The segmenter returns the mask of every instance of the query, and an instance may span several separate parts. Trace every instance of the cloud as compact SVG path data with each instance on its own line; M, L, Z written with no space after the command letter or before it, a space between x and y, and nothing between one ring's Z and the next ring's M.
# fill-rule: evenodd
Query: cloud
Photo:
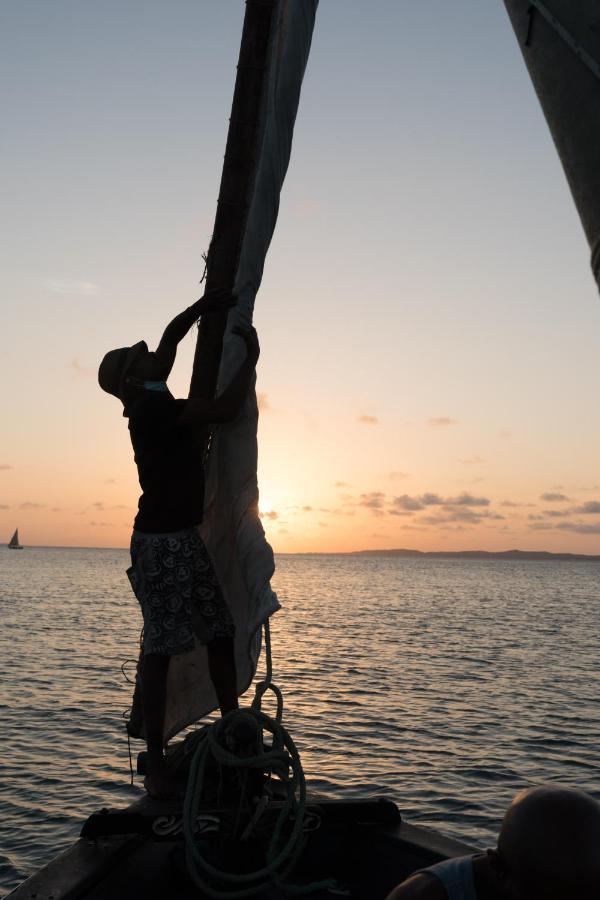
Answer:
M0 504L0 509L6 510L12 508L8 505L4 504Z
M23 510L34 509L38 509L45 508L45 504L41 504L39 503L26 501L20 504L19 508Z
M0 464L0 471L10 470L14 468L12 465L8 464Z
M41 281L41 286L46 290L52 293L63 295L94 296L98 294L100 290L99 286L93 282L82 280L75 280L47 278Z
M313 507L309 505L306 505L301 508L303 510L301 511L307 513L313 511Z
M417 498L405 494L400 496L393 498L392 505L392 513L398 514L398 511L410 512L422 510L424 507L422 502Z
M324 528L328 527L327 523L325 523L321 521L319 521L318 524L319 526Z
M393 471L387 474L387 478L391 480L399 480L404 479L410 477L411 474L400 471Z
M488 498L474 496L466 492L454 497L445 498L436 493L426 492L417 496L403 495L394 497L388 511L390 515L399 516L408 516L435 507L439 507L439 512L434 515L425 516L420 521L428 524L437 525L452 522L460 522L473 523L484 518L502 519L505 517L487 510L491 502Z
M103 522L90 521L88 525L95 527L110 527L111 523Z
M375 516L387 515L408 518L412 526L397 523L399 528L416 527L422 530L428 526L446 526L451 525L461 529L485 521L505 521L505 516L491 509L491 500L484 496L475 495L465 491L457 495L445 496L429 491L416 495L402 494L389 498L381 490L361 494L358 499L346 494L345 505L370 509Z
M596 524L592 523L564 522L557 523L543 522L535 522L529 525L529 528L533 530L558 530L581 534L600 534L600 523Z
M431 426L438 427L442 427L454 425L458 424L457 420L447 417L433 417L428 420L427 424Z
M428 492L416 497L405 495L394 500L394 508L418 511L426 508L439 507L439 512L425 516L420 521L429 525L439 526L453 523L476 524L486 519L502 520L504 517L487 509L490 503L488 498L474 496L466 492L454 497L444 498L437 494Z
M370 509L375 515L382 515L385 499L385 494L381 492L371 492L360 495L359 504L360 505Z
M549 509L543 510L541 515L530 515L529 519L542 520L545 518L565 518L565 517L578 514L583 515L600 515L600 501L586 501L580 506L568 508L561 510ZM563 495L559 495L564 499L568 499Z
M362 414L355 420L362 424L371 425L376 425L379 421L377 417L370 415L366 414Z
M94 510L98 511L121 510L129 510L133 508L127 505L121 504L114 504L107 506L101 501L96 501L91 504Z
M562 502L570 500L566 495L556 492L546 492L541 495L540 499L546 502Z
M586 523L578 523L562 522L557 525L557 529L574 532L580 534L600 534L600 523L596 524Z
M334 487L339 488L345 488L350 487L352 486L348 483L343 481L337 481L334 483Z
M459 522L472 525L480 523L483 520L504 520L502 515L485 510L485 511L474 510L468 507L462 508L443 507L442 512L436 515L431 515L423 518L423 521L431 525L440 525Z
M271 409L267 394L265 393L257 393L257 403L259 411L263 412Z
M84 366L80 363L78 358L75 358L70 362L69 367L72 371L73 377L82 380L86 380L94 376L94 371Z
M268 512L260 512L259 514L260 518L265 518L271 520L275 520L279 517L279 513L273 510L272 510Z
M62 508L54 507L52 507L50 511L55 513L57 512L61 512L62 510Z
M600 501L587 501L582 505L572 510L573 513L588 514L600 514Z
M485 459L479 456L475 456L468 458L462 458L458 460L461 463L467 465L473 465L485 463L486 461Z
M112 478L109 478L105 480L105 483L110 484L116 484L116 479Z
M439 505L445 503L439 495L434 493L427 492L420 496L419 500L424 506Z
M489 506L490 500L484 497L475 497L465 492L457 497L448 499L444 501L444 505L453 506L459 506L476 507Z

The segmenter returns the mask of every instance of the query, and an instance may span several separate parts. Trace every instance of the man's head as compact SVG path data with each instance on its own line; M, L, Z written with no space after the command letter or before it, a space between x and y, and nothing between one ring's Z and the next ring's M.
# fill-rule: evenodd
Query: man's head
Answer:
M160 357L155 353L151 352L143 340L134 345L110 351L105 355L100 365L98 373L98 380L102 389L118 398L124 402L128 391L128 378L135 378L141 381L163 381L167 379L170 373L174 359Z
M490 852L490 862L500 884L502 895L509 900L557 900L571 897L575 900L591 900L600 897L600 804L582 792L565 788L546 786L524 790L515 796L505 815L498 841L498 850Z

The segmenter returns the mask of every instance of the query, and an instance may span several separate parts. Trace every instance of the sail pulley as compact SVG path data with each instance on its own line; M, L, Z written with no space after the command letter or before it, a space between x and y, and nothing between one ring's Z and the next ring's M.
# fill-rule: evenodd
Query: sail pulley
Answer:
M600 80L600 65L577 40L546 6L541 0L530 0L528 12L528 19L527 32L525 40L525 46L530 46L532 40L533 22L535 14L537 11L595 76Z

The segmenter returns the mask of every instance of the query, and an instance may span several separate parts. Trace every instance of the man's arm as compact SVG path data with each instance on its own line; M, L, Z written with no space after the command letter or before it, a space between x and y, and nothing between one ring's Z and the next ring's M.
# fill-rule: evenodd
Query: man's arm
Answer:
M242 338L246 344L247 356L223 393L217 399L195 398L188 399L179 418L179 424L192 427L209 423L217 423L233 419L243 405L260 352L259 343L255 328L246 329L237 328L232 331Z
M234 297L219 289L216 289L207 293L201 298L174 318L165 329L155 354L160 363L170 370L174 362L178 345L193 325L202 315L217 312L221 312L229 309L237 302Z
M388 895L387 900L448 900L446 890L437 877L419 873L419 874L412 876L399 885Z

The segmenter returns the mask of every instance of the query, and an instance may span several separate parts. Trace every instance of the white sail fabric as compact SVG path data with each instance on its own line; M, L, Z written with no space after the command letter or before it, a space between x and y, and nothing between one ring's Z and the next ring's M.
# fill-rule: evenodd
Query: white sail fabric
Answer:
M600 289L600 6L597 0L503 0L513 27L532 81L556 146L592 252L592 269Z
M258 408L254 388L249 394L243 411L233 422L219 426L214 436L207 465L205 515L201 533L211 556L236 626L236 660L239 695L248 688L255 674L261 645L261 625L280 605L269 585L274 569L273 552L266 539L258 514L257 453ZM293 132L303 76L309 54L318 0L279 0L271 42L267 89L262 114L260 148L235 285L239 301L229 315L217 390L223 390L245 356L245 347L241 339L231 334L232 327L251 324L255 298L261 282L265 258L276 224L280 194L290 158ZM172 658L168 677L165 740L218 707L217 700L209 675L205 648L199 647L192 653Z

